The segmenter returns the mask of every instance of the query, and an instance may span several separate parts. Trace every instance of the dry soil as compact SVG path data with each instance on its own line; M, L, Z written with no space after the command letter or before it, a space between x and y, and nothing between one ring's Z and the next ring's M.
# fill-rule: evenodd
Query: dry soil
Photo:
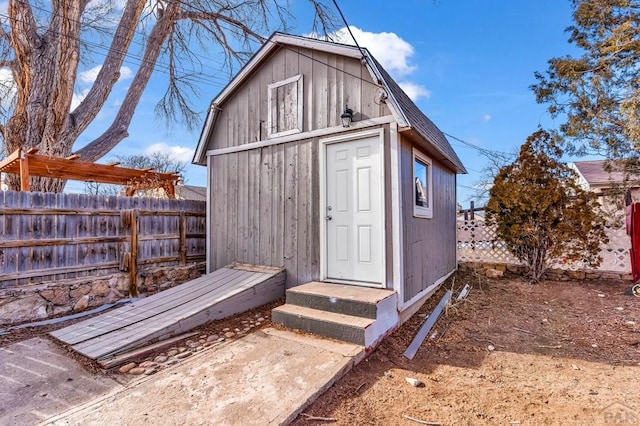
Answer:
M521 425L566 424L587 425L640 423L640 298L625 294L630 285L619 282L548 282L532 285L517 278L488 280L473 275L459 276L447 285L457 288L466 283L473 285L470 296L443 314L434 328L435 338L428 337L413 360L405 359L402 354L424 320L444 292L444 288L413 317L391 336L367 359L349 373L303 413L293 424L300 425L331 422L341 425L484 425ZM417 388L409 384L405 378L414 378L424 383Z

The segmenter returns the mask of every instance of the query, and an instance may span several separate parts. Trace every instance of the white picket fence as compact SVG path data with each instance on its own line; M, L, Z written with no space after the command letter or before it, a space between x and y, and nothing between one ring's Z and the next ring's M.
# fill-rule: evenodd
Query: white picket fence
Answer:
M462 215L458 215L457 226L457 253L459 262L475 262L517 264L521 263L507 251L503 242L496 237L495 227L486 225L483 217L476 214L473 221L469 217L466 221ZM624 228L618 228L608 227L606 232L609 239L609 243L601 247L600 254L603 260L598 268L593 268L578 259L557 259L552 268L575 270L590 270L607 271L621 273L631 273L630 255L631 241Z

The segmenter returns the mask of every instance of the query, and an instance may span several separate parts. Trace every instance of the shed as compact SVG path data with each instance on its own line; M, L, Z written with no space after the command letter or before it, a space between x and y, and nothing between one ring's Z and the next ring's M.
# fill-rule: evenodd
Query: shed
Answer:
M287 289L311 282L331 282L362 289L388 290L394 294L396 312L413 312L456 268L456 175L467 171L442 132L428 119L367 50L347 45L275 32L212 102L193 161L208 168L208 272L235 261L286 268Z

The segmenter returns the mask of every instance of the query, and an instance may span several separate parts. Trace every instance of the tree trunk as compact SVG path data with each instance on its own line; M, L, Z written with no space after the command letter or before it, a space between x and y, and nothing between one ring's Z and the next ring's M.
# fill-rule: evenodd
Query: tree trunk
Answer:
M26 2L18 0L11 0L8 10L12 26L11 37L11 45L17 54L12 69L14 78L18 91L18 98L14 114L3 130L3 134L9 154L21 147L25 148L38 147L40 154L58 157L67 157L71 152L72 144L59 144L60 136L67 125L79 58L81 18L85 3L71 0L55 0L51 2L52 14L51 21L46 31L40 36L36 31L37 27L30 5ZM31 181L31 190L42 192L60 192L64 187L64 182L44 177L33 177ZM7 182L10 189L19 190L19 177L9 177Z
M77 139L97 117L120 76L120 71L141 21L146 21L153 27L144 41L144 52L135 76L113 121L103 134L76 152L85 161L96 161L112 150L127 134L133 115L161 54L168 55L170 87L176 91L182 76L175 68L176 60L198 60L189 49L189 40L194 37L205 46L211 42L220 46L227 60L240 60L253 40L262 40L260 34L275 19L286 27L286 7L276 2L261 0L253 2L219 2L211 0L188 2L173 0L150 3L144 0L126 0L117 11L119 21L116 28L112 27L111 20L86 22L85 10L91 0L51 0L45 10L39 3L26 0L8 0L7 23L0 28L0 42L8 53L0 58L0 67L11 69L16 88L16 98L10 118L0 128L0 133L9 154L20 148L38 148L40 154L56 157L69 156ZM71 111L79 61L83 24L103 31L108 26L111 43L95 81L78 107ZM32 177L31 191L62 192L65 182L44 177ZM316 0L310 0L316 7L316 12L324 27L329 16ZM173 98L183 113L191 112L181 93ZM12 190L20 189L18 176L8 176L7 183ZM171 101L174 90L164 97ZM145 9L155 16L144 17ZM104 12L111 18L117 15ZM226 39L231 34L235 40Z

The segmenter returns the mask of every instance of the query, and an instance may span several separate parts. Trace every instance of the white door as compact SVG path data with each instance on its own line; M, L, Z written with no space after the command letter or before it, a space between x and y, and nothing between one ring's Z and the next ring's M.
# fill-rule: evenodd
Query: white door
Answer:
M355 281L365 284L381 286L383 282L383 208L382 185L382 160L380 136L376 135L356 140L326 145L326 181L325 190L326 252L327 280L338 280Z

